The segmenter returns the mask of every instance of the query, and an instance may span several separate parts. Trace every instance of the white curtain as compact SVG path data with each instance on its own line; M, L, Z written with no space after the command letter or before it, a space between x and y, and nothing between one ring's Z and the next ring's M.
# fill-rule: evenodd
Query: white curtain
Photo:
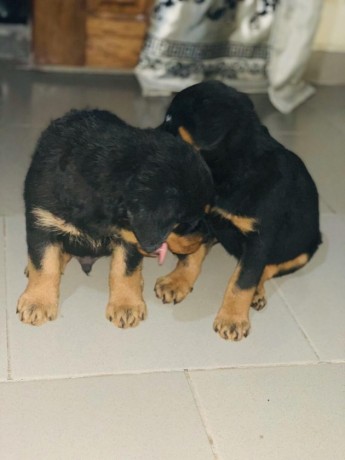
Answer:
M144 95L168 95L206 79L215 78L246 92L260 92L268 90L272 103L281 111L288 112L312 94L312 88L304 83L302 79L304 69L310 53L312 40L318 23L322 0L157 0L151 16L151 22L147 38L136 70L136 74L141 85Z

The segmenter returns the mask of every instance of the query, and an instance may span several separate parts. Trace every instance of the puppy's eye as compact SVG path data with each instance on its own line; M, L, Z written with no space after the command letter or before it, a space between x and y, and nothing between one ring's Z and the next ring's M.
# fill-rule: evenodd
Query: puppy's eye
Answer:
M168 114L165 119L165 122L168 123L172 120L172 116L169 114Z

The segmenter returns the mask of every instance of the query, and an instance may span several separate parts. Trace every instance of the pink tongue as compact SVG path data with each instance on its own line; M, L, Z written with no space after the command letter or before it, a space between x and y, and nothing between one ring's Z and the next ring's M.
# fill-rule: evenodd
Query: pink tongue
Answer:
M158 257L158 261L159 265L161 265L163 264L167 253L167 249L168 247L166 242L165 242L155 251L155 255L156 253Z

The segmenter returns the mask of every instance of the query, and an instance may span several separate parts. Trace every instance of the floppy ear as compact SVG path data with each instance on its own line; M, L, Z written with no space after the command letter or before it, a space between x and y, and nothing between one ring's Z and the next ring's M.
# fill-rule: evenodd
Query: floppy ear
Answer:
M253 109L253 105L251 100L246 94L238 92L234 93L231 89L231 97L224 96L224 100L208 98L203 100L193 116L195 121L194 129L190 133L195 143L201 148L206 150L215 148L230 132L236 132L249 117Z
M232 118L229 106L226 104L213 103L205 100L204 106L201 112L194 115L195 119L195 129L191 133L191 135L198 147L205 150L214 148L217 145L225 138L231 128L231 120Z
M145 200L138 198L127 202L127 213L131 227L143 250L149 253L155 251L166 239L173 229L176 223L173 218L173 216L165 215L159 205L154 209L150 209L151 207L145 205Z

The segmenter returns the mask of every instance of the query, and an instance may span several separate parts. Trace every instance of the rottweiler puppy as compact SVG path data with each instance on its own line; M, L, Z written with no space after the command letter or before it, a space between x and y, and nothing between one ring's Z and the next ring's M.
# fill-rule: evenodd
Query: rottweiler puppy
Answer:
M250 99L245 95L217 81L207 81L187 88L176 95L167 111L164 123L161 128L189 142L205 160L212 172L215 190L215 201L208 214L208 222L214 236L228 252L238 258L238 264L230 279L221 307L214 321L214 330L224 339L239 340L247 336L250 328L249 315L250 306L260 311L266 304L264 282L274 277L290 273L304 266L310 259L320 244L318 191L302 160L274 139L260 122ZM189 293L198 275L210 241L200 247L195 253L180 259L176 268L172 273L158 280L155 288L157 296L167 302L179 302Z
M76 257L87 275L98 257L111 256L109 282L110 294L106 312L107 319L117 326L123 328L137 326L146 316L146 306L142 296L143 282L141 270L143 256L158 253L161 261L168 246L175 253L187 253L196 251L203 242L200 232L195 237L190 230L199 226L204 214L204 209L212 200L213 189L211 173L202 157L196 158L192 147L167 132L151 129L139 129L130 126L110 112L97 110L73 110L50 124L38 141L25 182L24 192L28 256L27 270L28 286L18 301L17 312L24 323L39 325L57 318L60 279L66 265L72 257Z

